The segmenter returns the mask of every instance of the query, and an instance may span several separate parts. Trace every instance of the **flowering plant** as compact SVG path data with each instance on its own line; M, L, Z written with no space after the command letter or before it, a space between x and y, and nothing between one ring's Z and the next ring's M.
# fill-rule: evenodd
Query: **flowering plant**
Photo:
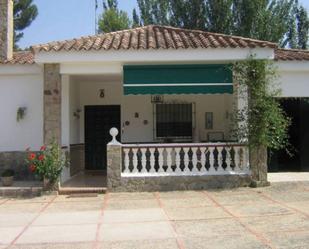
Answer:
M59 147L57 143L54 140L50 145L46 146L45 145L41 147L39 152L31 152L29 147L27 150L29 153L26 162L28 163L30 171L38 176L42 179L44 178L49 180L51 183L55 183L58 179L63 169L67 164L66 156Z

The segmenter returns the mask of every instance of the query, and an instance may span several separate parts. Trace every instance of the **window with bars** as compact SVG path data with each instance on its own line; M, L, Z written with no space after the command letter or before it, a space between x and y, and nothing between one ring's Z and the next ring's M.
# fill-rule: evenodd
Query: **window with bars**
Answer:
M156 104L155 113L156 137L159 138L192 138L193 122L193 107L192 103L186 104L188 103L182 103L178 104L172 103L162 103Z

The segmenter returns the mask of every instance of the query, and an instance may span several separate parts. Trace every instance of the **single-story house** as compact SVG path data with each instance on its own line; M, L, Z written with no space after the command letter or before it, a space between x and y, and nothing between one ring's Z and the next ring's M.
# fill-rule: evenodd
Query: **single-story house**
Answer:
M109 188L119 190L196 189L196 188L247 185L250 180L250 167L247 147L234 139L230 131L232 115L235 107L239 109L245 104L239 101L237 89L230 66L233 62L245 60L252 54L258 59L274 60L278 68L282 93L282 105L292 117L291 141L297 148L297 155L291 159L283 152L278 152L272 157L270 170L276 171L285 170L309 171L309 108L305 98L309 97L309 51L281 49L275 43L202 31L153 25L115 32L32 46L30 51L12 52L12 7L9 0L7 5L1 6L0 41L0 171L7 167L14 167L20 180L30 178L24 163L25 149L39 150L40 146L49 142L53 136L70 154L71 166L63 172L61 182L66 181L81 171L89 170L107 172ZM117 142L107 146L112 139L110 129L114 127L118 129ZM21 111L25 114L17 121L16 114ZM113 130L112 135L116 136L117 131Z

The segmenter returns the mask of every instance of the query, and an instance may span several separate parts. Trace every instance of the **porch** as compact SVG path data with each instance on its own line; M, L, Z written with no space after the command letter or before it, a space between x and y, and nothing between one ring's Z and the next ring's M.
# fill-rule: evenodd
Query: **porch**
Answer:
M114 126L119 132L116 139L121 143L121 161L118 166L125 181L134 180L137 184L141 179L162 178L161 182L174 182L181 186L183 181L192 182L192 186L198 185L205 187L204 182L212 178L214 182L209 185L238 186L240 177L246 181L250 173L246 147L235 140L231 131L233 124L232 118L235 106L240 108L241 104L237 97L237 91L233 91L233 84L230 69L223 65L182 65L165 67L161 66L147 66L146 78L133 79L140 67L133 66L125 68L123 74L109 73L98 75L73 74L69 75L62 75L62 86L61 113L62 119L61 130L62 144L67 146L70 155L71 165L62 176L62 187L106 187L105 180L109 181L108 164L109 153L107 144L111 141L110 130ZM102 172L100 185L91 180L91 172ZM197 77L192 70L197 68L202 75ZM160 78L154 78L155 72L160 69ZM172 79L170 84L161 84L163 79L167 82ZM186 75L179 72L189 70ZM248 183L241 183L242 187Z

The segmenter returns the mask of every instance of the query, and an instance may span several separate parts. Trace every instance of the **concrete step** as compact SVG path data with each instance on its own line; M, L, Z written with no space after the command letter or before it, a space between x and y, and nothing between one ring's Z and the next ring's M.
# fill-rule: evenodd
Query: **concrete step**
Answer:
M42 195L43 190L42 183L38 181L14 181L12 186L2 186L0 182L0 196L4 197L17 198L29 198L38 196Z
M60 187L58 191L59 196L60 195L64 195L81 194L86 194L95 193L102 194L106 193L107 189L106 187Z

